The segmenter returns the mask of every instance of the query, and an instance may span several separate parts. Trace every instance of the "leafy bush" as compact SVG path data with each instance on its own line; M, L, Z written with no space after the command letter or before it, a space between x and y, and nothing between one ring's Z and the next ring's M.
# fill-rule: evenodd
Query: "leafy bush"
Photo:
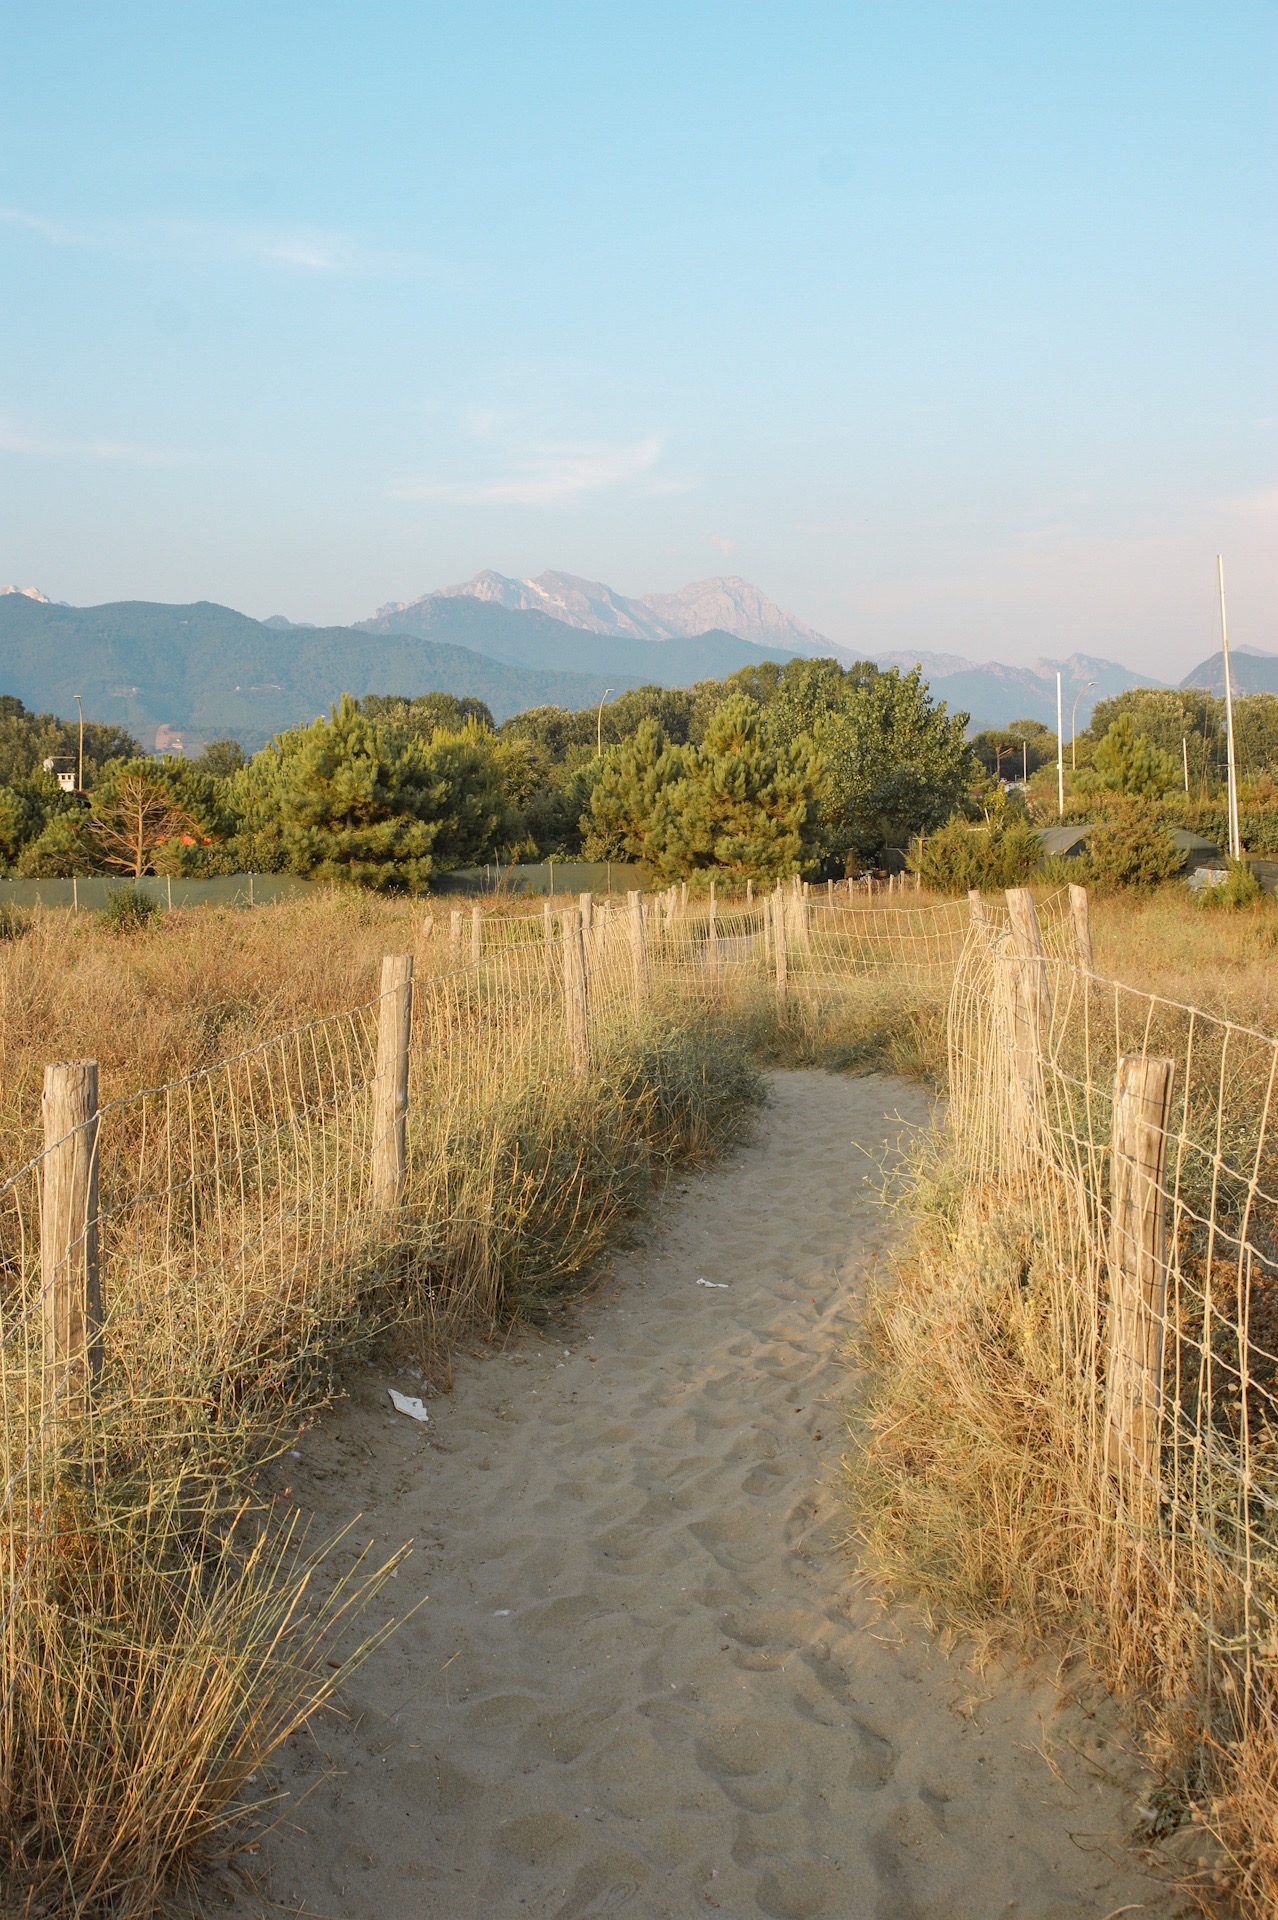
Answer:
M25 935L30 929L31 919L6 902L0 905L0 942L12 941Z
M110 891L106 906L98 917L99 923L113 933L130 934L144 930L154 920L161 915L163 910L159 901L140 887L124 886Z
M1255 906L1264 898L1263 888L1248 862L1229 858L1227 862L1227 878L1219 884L1206 886L1201 897L1201 904L1207 908L1236 909Z
M1042 846L1037 834L1024 818L1004 810L993 814L989 823L974 826L956 817L935 833L914 844L909 866L920 875L924 886L937 893L957 895L974 888L994 890L1025 884L1041 863Z
M1162 824L1159 806L1150 800L1131 799L1090 836L1088 849L1094 882L1102 889L1130 888L1145 891L1161 884L1179 873L1185 859Z

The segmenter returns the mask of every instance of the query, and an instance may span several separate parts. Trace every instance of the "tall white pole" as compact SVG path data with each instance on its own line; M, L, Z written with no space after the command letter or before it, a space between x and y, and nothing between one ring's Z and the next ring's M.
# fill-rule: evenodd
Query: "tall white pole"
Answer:
M1058 814L1063 820L1064 804L1063 726L1062 674L1058 670L1056 675L1057 687L1058 774Z
M1218 555L1218 573L1222 636L1222 648L1226 710L1228 823L1231 858L1241 860L1241 844L1238 813L1236 761L1231 679L1227 625L1223 556Z

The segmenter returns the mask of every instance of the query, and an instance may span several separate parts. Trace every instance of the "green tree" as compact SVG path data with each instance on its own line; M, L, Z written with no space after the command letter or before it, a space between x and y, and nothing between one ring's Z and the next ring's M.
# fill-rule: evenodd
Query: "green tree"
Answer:
M327 718L279 736L235 779L235 798L241 818L241 846L261 864L271 861L289 871L344 880L383 890L420 890L439 872L502 853L517 822L503 792L492 737L472 722L459 732L436 730L429 743L415 736L397 736L367 714L347 694Z
M655 718L642 720L633 738L605 752L589 798L588 814L583 816L584 848L588 859L623 858L656 863L657 844L654 838L654 823L661 798L683 777L690 749L672 745Z
M844 674L838 697L814 713L810 730L826 771L821 803L822 837L829 862L847 869L889 846L905 847L916 834L932 832L964 804L977 769L965 737L968 715L948 713L944 702L934 702L918 668L906 673L861 665ZM772 710L784 725L788 704L784 690Z
M1024 884L1042 862L1042 843L1024 816L1006 807L993 808L988 822L971 824L955 816L936 832L914 843L910 865L930 891L959 896L974 888L994 891Z
M1177 875L1185 861L1163 825L1157 802L1151 799L1130 796L1104 825L1088 836L1088 854L1093 879L1104 889L1148 890Z
M1013 721L1009 728L986 729L976 734L971 741L971 749L975 757L991 776L1013 780L1027 778L1050 760L1055 762L1057 751L1056 734L1036 720Z
M817 856L816 820L822 768L811 738L801 734L783 745L774 739L766 716L746 694L737 694L718 708L699 747L684 750L683 774L659 790L648 835L655 864L663 873L676 878L704 868L771 881L811 868Z
M1110 726L1095 749L1093 772L1079 776L1078 784L1084 791L1110 791L1133 797L1156 798L1178 783L1178 770L1171 756L1154 745L1146 735L1137 732L1129 712L1123 712Z
M368 695L360 703L363 711L395 732L407 732L429 741L437 731L460 732L471 719L488 732L494 731L492 712L483 700L469 696L459 697L443 692L432 692L418 696Z
M87 809L82 808L54 813L46 821L39 834L23 847L16 864L18 874L24 877L54 878L81 877L100 870L99 850L93 837Z
M235 739L228 738L209 741L200 754L189 763L193 770L219 780L229 779L247 764L248 758L241 743Z
M13 785L15 780L39 773L46 758L54 760L56 770L73 773L77 770L79 750L78 720L62 720L53 715L30 713L15 695L0 695L0 784ZM83 762L85 787L91 787L100 769L111 759L134 756L142 752L138 742L122 728L90 720L85 722Z

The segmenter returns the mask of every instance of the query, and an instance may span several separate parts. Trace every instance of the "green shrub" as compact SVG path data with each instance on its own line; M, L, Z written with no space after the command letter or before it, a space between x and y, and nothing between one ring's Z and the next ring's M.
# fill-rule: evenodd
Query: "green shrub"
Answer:
M973 888L996 890L1024 884L1038 868L1042 855L1041 840L1026 820L1016 815L999 812L986 824L972 826L956 816L936 833L914 844L909 865L930 891L958 896Z
M30 929L30 918L17 910L14 906L7 902L0 905L0 942L12 941L25 935Z
M160 902L142 888L135 886L123 886L110 891L105 909L98 915L99 923L113 933L128 934L139 932L149 926L163 911Z
M1229 858L1227 862L1228 876L1222 883L1206 886L1201 897L1201 903L1205 908L1236 909L1256 906L1265 896L1258 879L1248 862Z
M1162 824L1157 802L1133 798L1116 810L1108 822L1090 835L1088 849L1094 883L1102 889L1150 890L1178 874L1185 860Z

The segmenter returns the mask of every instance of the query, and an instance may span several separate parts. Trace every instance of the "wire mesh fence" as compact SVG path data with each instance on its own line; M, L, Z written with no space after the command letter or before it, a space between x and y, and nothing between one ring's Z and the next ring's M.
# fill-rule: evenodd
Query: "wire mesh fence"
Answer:
M667 893L556 900L517 914L429 903L416 921L412 971L363 1005L298 1027L215 1067L51 1126L46 1083L46 1147L0 1182L0 1532L9 1578L6 1655L10 1676L21 1659L21 1592L62 1554L66 1487L171 1465L174 1474L211 1477L251 1458L246 1444L348 1325L406 1303L457 1327L496 1316L504 1288L523 1282L552 1289L591 1262L636 1191L636 1138L654 1127L661 1052L689 1021L809 1023L884 995L947 1021L950 1128L974 1180L1003 1191L1032 1218L1035 1266L1050 1300L1040 1333L1052 1352L1093 1533L1135 1630L1155 1622L1168 1672L1199 1668L1224 1723L1269 1713L1278 1647L1278 1162L1273 1115L1278 1045L1265 1035L1095 976L1080 893L926 905L911 897L786 886L747 899Z
M1168 1694L1191 1693L1205 1704L1203 1733L1229 1739L1256 1716L1272 1717L1278 1658L1278 1158L1274 1106L1278 1045L1270 1036L1096 976L1084 961L1077 905L1036 925L1028 894L973 921L955 978L949 1014L951 1130L973 1182L996 1188L1033 1223L1033 1277L1047 1289L1047 1325L1080 1486L1115 1603L1154 1656Z

